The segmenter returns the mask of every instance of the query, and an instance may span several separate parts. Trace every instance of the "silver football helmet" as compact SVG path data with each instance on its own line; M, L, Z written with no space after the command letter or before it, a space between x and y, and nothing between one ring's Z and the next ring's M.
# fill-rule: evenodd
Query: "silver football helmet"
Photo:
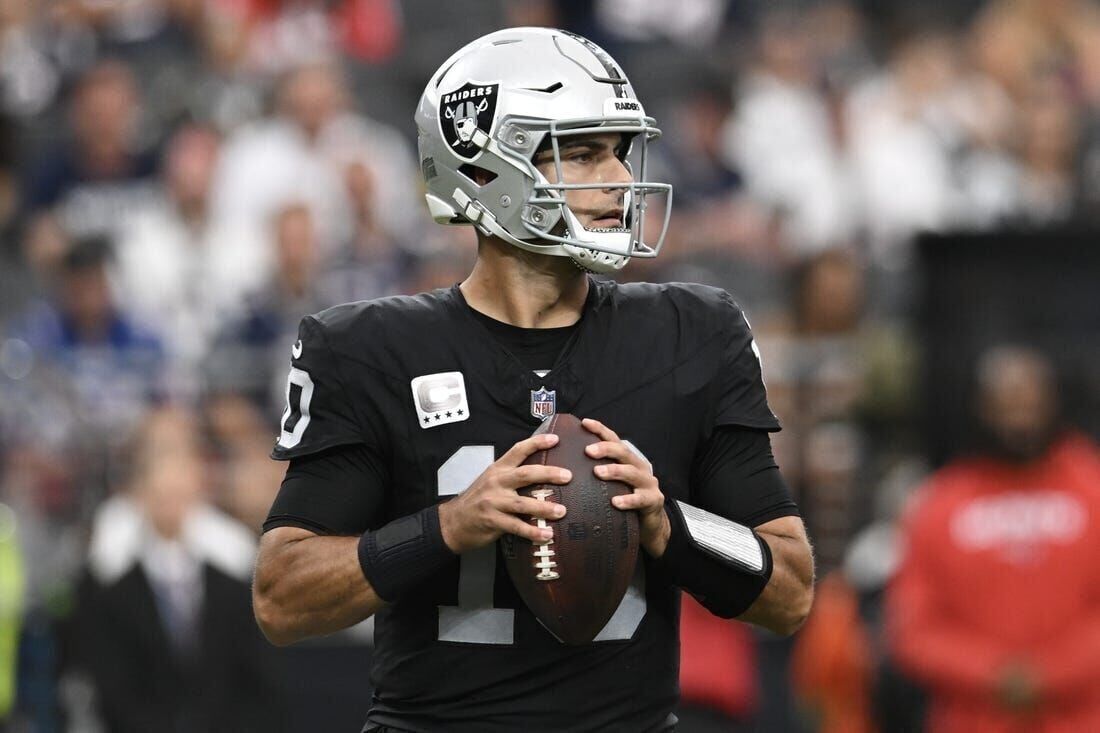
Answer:
M565 31L541 28L512 28L485 35L457 51L436 71L423 93L415 115L427 203L435 221L446 224L473 224L481 231L529 251L571 258L587 270L606 273L620 270L631 257L656 257L664 240L671 210L671 185L647 181L647 144L661 135L653 118L647 117L622 69L606 52L588 40ZM563 182L559 144L570 135L620 133L627 142L620 151L633 179L627 183ZM606 228L586 228L566 203L567 189L622 189L622 226ZM533 164L536 153L552 152L558 182L550 182ZM663 213L655 242L645 240L647 207Z

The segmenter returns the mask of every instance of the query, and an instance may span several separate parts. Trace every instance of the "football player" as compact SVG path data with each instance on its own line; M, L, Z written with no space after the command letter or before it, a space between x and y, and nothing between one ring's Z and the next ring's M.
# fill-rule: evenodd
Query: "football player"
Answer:
M517 27L472 41L445 62L427 84L415 115L428 207L439 223L474 225L479 241L477 262L465 282L436 292L342 305L303 319L292 353L286 408L273 457L291 462L262 537L254 587L255 616L268 638L278 645L334 631L375 616L374 696L366 731L666 731L676 726L679 591L691 592L714 613L791 634L811 607L813 564L802 521L772 457L768 434L780 427L767 404L758 353L744 315L726 292L696 285L618 284L589 275L614 273L634 257L655 257L661 246L671 202L669 185L647 180L647 148L660 135L616 61L587 39L558 30ZM540 624L520 600L497 556L496 539L509 532L538 542L549 537L531 518L560 519L564 508L516 494L526 484L569 482L569 472L556 466L522 466L525 458L557 441L553 435L530 437L542 418L556 411L581 416L599 440L587 449L591 457L613 460L596 474L634 487L614 505L639 514L644 560L616 613L591 645L565 646Z

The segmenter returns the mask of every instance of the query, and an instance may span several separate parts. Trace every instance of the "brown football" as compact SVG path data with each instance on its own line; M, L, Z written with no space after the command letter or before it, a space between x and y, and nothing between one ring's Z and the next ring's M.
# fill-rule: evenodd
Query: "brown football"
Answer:
M509 574L520 596L542 624L564 643L577 646L591 642L610 619L624 596L633 575L638 553L639 531L637 513L616 509L611 503L611 497L633 491L628 485L615 481L602 481L592 472L595 465L612 461L591 459L584 451L586 446L599 441L598 437L586 430L579 419L569 414L555 414L544 421L534 434L556 433L560 440L553 448L533 454L526 462L567 468L573 473L572 480L566 485L543 484L525 487L518 493L566 505L567 513L561 520L541 520L554 529L553 539L544 546L510 534L502 536L500 544Z

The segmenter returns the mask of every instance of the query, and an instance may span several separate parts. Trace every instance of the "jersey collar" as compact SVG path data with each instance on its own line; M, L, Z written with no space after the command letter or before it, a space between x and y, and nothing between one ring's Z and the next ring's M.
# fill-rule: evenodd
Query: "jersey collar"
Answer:
M581 365L594 365L599 357L598 345L607 341L603 336L607 326L606 307L610 295L608 283L590 278L588 293L577 328L558 356L550 373L544 378L527 369L518 358L503 346L474 315L457 285L446 291L445 299L458 325L456 336L464 342L465 349L472 347L487 358L489 368L477 371L470 378L480 383L493 400L505 408L527 413L530 405L530 391L544 388L557 391L557 412L571 412L576 408L588 383ZM539 420L531 416L532 424Z

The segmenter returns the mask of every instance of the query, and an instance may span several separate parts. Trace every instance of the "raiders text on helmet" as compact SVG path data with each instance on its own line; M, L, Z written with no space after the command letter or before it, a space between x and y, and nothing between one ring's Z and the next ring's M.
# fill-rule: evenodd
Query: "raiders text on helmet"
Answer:
M663 243L671 207L671 185L646 181L647 144L661 135L653 119L647 116L621 69L607 53L586 39L560 30L517 27L492 33L465 46L442 65L425 88L416 113L421 163L431 215L440 223L472 223L481 231L533 252L569 257L587 269L603 273L620 269L633 256L654 257ZM629 142L630 159L624 160L635 180L611 185L605 182L562 183L559 142L568 136L619 133ZM586 228L565 203L566 190L622 188L623 227ZM534 165L533 158L538 151L552 152L558 180L552 184ZM646 240L647 208L654 208L658 216L656 239ZM475 181L474 168L484 171Z

